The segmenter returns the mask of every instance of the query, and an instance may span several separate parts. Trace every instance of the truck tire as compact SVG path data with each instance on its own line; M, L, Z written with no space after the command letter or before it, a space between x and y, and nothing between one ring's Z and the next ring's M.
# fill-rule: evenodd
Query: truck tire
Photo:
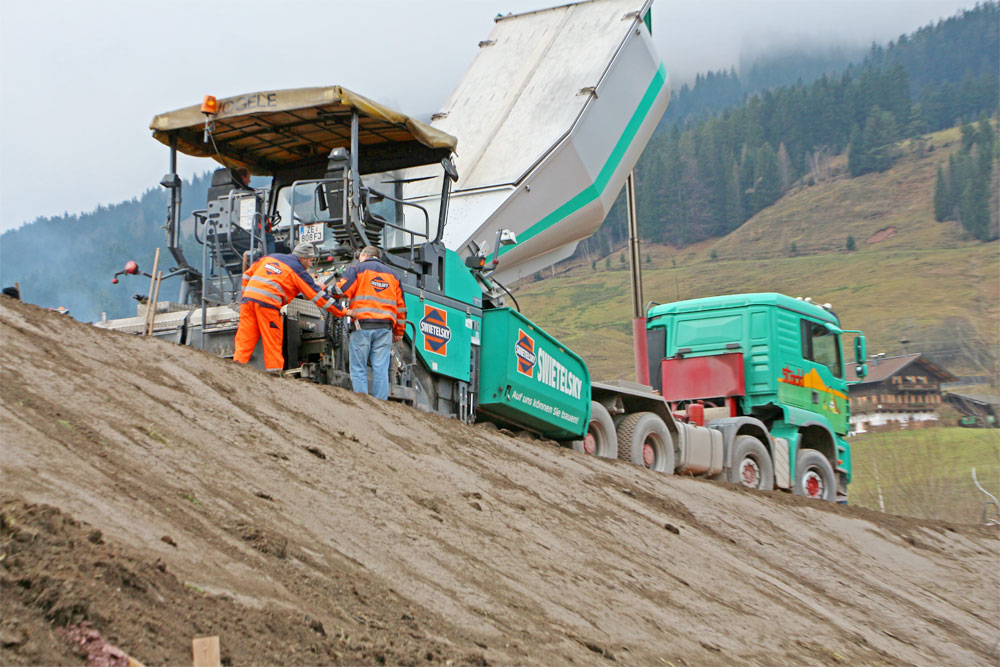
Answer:
M618 448L618 458L649 469L670 474L674 473L675 459L672 437L666 425L659 416L651 412L639 412L627 416L619 423L617 432Z
M573 441L572 446L575 451L590 455L594 455L605 458L616 458L618 454L618 441L615 426L612 418L607 409L600 403L592 400L590 421L583 440Z
M802 496L830 501L836 501L837 482L832 466L826 457L817 450L803 449L798 452L796 459L796 481L793 488L793 494Z
M729 482L761 490L773 490L774 486L773 464L765 447L757 438L749 435L740 435L735 438L732 447L732 465L729 472Z

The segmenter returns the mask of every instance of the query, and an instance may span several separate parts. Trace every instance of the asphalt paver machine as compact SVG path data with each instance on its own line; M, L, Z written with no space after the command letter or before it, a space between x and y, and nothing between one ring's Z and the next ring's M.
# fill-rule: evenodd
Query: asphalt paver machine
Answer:
M182 282L177 301L150 303L153 335L230 357L238 319L243 268L263 254L290 251L300 240L315 243L320 255L312 270L321 282L334 283L365 244L383 248L385 262L400 272L409 317L404 341L393 348L389 397L468 421L482 417L561 440L577 439L586 428L590 407L590 379L583 360L518 312L503 283L565 257L600 225L665 110L670 95L664 68L648 32L651 0L596 0L501 17L442 110L427 124L339 86L258 92L203 103L156 116L150 125L155 138L170 148L170 170L160 183L172 193L167 222L167 246ZM346 323L300 297L284 308L286 368L317 382L349 387ZM221 165L212 176L206 206L187 220L180 220L181 180L177 172L177 154L211 158ZM141 316L105 323L110 328L138 332L145 323ZM245 173L271 179L264 187L250 188ZM456 135L469 138L460 151Z

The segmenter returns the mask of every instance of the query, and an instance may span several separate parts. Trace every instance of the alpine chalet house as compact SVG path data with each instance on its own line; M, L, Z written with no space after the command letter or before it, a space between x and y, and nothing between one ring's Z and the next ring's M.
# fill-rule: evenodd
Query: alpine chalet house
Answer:
M919 353L890 357L878 357L868 360L868 376L858 383L854 364L847 366L851 412L851 434L898 428L918 428L936 423L938 419L938 411L942 402L941 384L958 380L952 374L928 360Z

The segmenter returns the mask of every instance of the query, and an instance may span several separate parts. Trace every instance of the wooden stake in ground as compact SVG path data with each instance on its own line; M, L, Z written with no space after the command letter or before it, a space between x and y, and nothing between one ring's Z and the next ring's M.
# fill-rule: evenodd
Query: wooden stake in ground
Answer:
M219 636L206 637L194 638L192 643L193 655L193 667L221 667Z
M152 319L155 315L155 304L153 301L153 293L155 285L160 253L160 248L158 247L155 252L153 268L151 274L151 281L149 291L149 295L147 299L147 308L145 320L146 327L143 334L148 336L152 329Z
M151 295L153 306L153 310L148 322L148 330L146 334L147 336L151 336L154 332L155 326L155 317L156 313L155 306L158 301L158 297L160 286L162 279L162 271L158 271L156 274L154 290Z

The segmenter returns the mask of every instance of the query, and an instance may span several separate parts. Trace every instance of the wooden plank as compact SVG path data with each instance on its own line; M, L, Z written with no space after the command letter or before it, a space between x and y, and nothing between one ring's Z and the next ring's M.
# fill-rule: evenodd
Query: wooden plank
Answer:
M156 278L160 253L160 248L157 247L154 258L154 265L150 276L151 278L149 293L147 300L147 309L146 313L144 335L148 336L152 330L152 321L155 316L155 303L152 302L153 298L153 294Z
M162 278L162 271L157 271L156 273L154 289L150 298L153 305L153 309L151 317L149 319L149 326L146 336L150 336L154 333L155 327L155 320L156 312L155 307L158 301L158 297Z
M193 667L221 667L219 636L211 636L205 637L194 638L192 643L193 655Z

